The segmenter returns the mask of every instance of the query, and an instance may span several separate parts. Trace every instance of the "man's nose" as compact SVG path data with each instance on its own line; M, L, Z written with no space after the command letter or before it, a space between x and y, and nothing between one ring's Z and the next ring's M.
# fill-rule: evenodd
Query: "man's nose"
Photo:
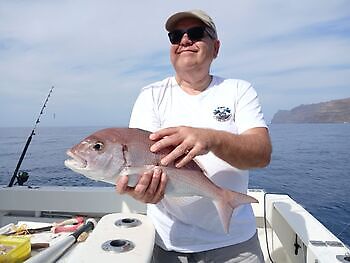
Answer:
M189 38L187 33L185 33L182 37L180 43L180 45L184 45L184 46L193 44L193 41Z

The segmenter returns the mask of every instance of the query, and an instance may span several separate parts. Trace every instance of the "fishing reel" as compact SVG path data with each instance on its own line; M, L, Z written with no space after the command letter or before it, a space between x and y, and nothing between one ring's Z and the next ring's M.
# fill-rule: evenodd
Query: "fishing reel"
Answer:
M17 183L19 186L23 186L24 183L27 182L27 181L29 177L29 173L25 171L20 170L17 175L16 177L17 179L16 185Z

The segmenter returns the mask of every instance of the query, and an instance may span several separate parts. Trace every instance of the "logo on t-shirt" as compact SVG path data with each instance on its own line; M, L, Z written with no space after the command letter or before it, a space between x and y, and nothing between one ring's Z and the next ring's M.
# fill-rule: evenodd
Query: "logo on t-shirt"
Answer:
M223 122L228 121L232 116L231 109L227 107L223 106L220 106L215 109L214 109L213 113L213 117L218 121Z

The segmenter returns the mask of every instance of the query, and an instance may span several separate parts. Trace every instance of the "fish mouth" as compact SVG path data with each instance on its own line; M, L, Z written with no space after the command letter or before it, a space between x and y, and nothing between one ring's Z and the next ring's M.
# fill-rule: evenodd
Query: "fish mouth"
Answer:
M87 167L87 161L83 158L73 153L72 151L68 150L67 153L68 156L72 158L64 161L65 166L66 166L71 169L86 169Z

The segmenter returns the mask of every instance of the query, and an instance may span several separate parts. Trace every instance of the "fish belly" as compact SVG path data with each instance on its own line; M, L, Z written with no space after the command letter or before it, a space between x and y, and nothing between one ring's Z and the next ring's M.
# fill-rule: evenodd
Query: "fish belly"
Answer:
M167 176L167 183L165 193L166 195L179 197L180 196L205 196L211 198L215 198L220 190L220 188L212 183L205 175L201 174L197 171L193 171L188 169L181 169L165 167L160 168L164 169ZM154 169L155 165L144 165L146 166L134 167L127 167L122 170L119 176L128 176L128 186L134 187L137 183L141 174L150 170Z

